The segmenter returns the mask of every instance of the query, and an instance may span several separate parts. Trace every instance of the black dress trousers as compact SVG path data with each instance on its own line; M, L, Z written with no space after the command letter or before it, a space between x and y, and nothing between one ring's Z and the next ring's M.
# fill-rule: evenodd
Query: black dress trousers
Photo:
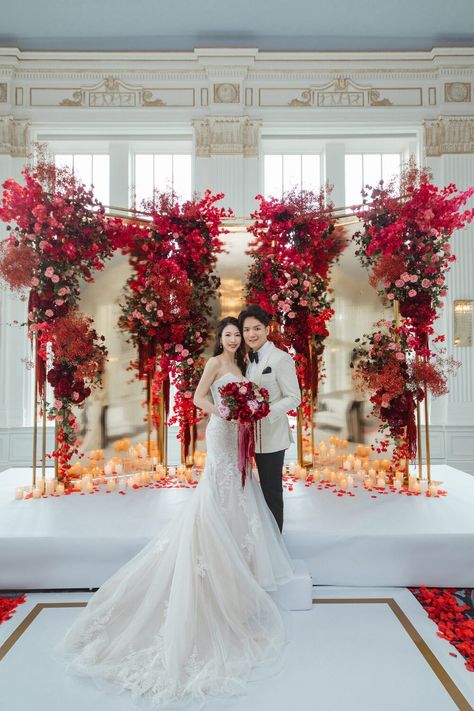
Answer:
M263 494L267 504L275 519L281 532L283 527L283 493L282 478L285 450L269 453L256 453L255 458Z

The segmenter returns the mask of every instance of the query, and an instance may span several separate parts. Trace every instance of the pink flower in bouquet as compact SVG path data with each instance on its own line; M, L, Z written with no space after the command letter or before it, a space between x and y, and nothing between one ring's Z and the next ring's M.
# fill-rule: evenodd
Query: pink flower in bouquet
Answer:
M405 283L406 282L402 279L397 279L395 282L395 286L397 286L399 288L403 287Z
M415 297L417 295L417 291L414 289L410 289L408 293L408 296L411 297Z
M424 278L421 283L421 286L426 289L430 287L430 281L428 279Z
M224 419L228 419L230 415L230 408L222 404L221 403L218 407L219 412Z

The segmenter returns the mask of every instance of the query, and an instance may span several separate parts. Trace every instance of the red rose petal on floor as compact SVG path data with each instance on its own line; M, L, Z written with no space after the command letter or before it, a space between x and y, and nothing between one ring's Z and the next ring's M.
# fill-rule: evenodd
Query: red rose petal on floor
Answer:
M458 655L453 652L449 652L450 656L452 656L457 658Z
M371 498L375 499L378 497L375 495L371 495Z

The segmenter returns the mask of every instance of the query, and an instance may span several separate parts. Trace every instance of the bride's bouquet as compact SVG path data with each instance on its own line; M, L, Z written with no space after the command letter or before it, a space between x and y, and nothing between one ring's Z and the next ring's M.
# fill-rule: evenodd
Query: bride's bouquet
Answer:
M218 408L223 418L230 421L236 421L238 425L238 465L242 475L242 486L244 486L246 477L251 467L251 462L255 452L255 430L256 424L270 413L268 390L261 388L256 384L246 380L230 382L219 388L221 402Z

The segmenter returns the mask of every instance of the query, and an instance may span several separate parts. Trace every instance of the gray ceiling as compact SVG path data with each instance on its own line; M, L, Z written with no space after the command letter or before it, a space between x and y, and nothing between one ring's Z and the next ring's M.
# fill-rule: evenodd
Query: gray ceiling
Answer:
M474 46L474 0L336 0L323 2L316 0L177 0L26 0L0 0L0 46L14 46L23 49L86 50L191 50L195 47L252 47L265 50L427 50L435 46Z

